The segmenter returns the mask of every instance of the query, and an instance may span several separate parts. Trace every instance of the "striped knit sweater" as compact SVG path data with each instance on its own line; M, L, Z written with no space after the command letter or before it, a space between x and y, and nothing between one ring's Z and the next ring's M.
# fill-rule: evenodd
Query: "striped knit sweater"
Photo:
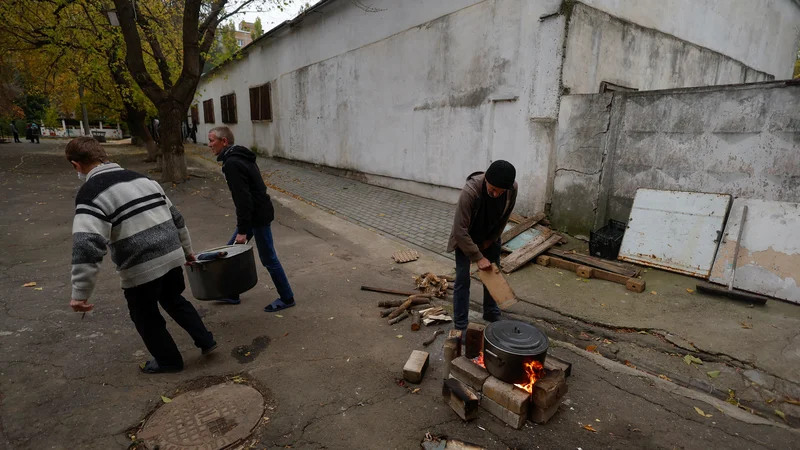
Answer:
M190 237L182 216L172 204L159 184L143 175L121 168L118 164L106 163L96 167L87 175L87 180L77 193L73 229L72 282L72 299L83 300L89 298L95 286L100 263L109 247L121 281L122 288L131 288L159 278L174 268L181 266L192 251Z

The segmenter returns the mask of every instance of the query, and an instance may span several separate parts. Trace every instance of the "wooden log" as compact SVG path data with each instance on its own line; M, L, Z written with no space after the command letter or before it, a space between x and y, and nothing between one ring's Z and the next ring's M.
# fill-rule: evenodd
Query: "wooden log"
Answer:
M626 283L626 289L635 292L640 293L644 291L646 287L646 282L642 279L633 278L629 278Z
M409 317L408 313L404 311L399 315L396 317L389 320L388 323L389 325L393 325Z
M414 331L418 331L421 327L421 315L419 311L411 311L411 316L412 320L411 325L411 330Z
M378 302L378 306L383 308L394 307L398 307L402 305L402 304L409 299L398 300L400 299L393 300L384 300ZM412 294L411 296L415 299L412 303L412 305L420 305L425 304L430 302L430 295L424 294Z
M388 319L392 319L396 317L402 313L406 311L407 308L411 306L415 296L411 296L399 306L396 310L389 314Z
M560 234L554 233L549 236L542 235L531 241L505 258L502 263L503 272L510 273L516 270L541 254L559 242L561 238ZM540 241L540 238L544 238L544 242Z
M580 263L584 265L604 270L626 276L632 278L639 275L640 269L626 264L602 259L594 256L581 254L570 251L566 251L554 248L551 248L544 254L559 257L566 260Z
M503 245L520 234L532 227L546 216L544 213L537 213L537 214L520 222L515 226L501 235L501 244Z
M576 273L579 277L586 278L593 278L594 269L591 267L583 265L581 265L576 269Z
M435 330L431 338L428 339L421 344L425 347L426 347L431 344L436 340L437 336L444 333L444 331L442 330Z
M386 317L393 312L396 308L389 308L381 310L380 315L381 319L382 318Z
M413 295L417 295L421 293L417 292L403 291L396 290L377 287L366 286L362 285L361 290L376 292L391 294L408 296Z

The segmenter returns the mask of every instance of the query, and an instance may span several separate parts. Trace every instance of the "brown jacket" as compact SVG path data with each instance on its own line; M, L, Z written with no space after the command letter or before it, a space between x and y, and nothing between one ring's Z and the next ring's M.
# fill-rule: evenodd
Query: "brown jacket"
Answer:
M480 197L484 181L484 172L475 172L468 177L465 185L461 192L457 206L452 230L447 249L448 253L454 251L458 246L472 262L476 262L483 258L480 247L483 243L475 243L470 236L470 226L480 206ZM507 202L502 216L498 217L498 226L494 227L492 233L486 240L493 242L499 239L505 227L514 208L517 196L518 186L515 182L513 187L507 191Z

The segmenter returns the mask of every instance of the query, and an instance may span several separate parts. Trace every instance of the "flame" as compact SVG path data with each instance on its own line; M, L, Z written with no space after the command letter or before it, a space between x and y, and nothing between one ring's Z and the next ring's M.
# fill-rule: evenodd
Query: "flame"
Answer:
M529 382L525 384L515 384L515 386L519 387L524 390L530 394L532 394L534 385L537 380L543 377L544 373L544 369L542 364L537 361L533 360L524 364L526 372L529 378ZM482 360L482 354L481 357Z
M484 355L482 351L480 351L478 357L472 359L473 362L481 367L485 368L484 357Z

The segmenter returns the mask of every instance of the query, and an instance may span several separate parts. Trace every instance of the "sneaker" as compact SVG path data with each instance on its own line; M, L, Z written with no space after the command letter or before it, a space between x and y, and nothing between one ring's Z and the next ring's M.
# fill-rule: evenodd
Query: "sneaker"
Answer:
M216 350L218 346L216 342L216 340L211 346L204 348L201 349L201 355L205 356L211 353L215 350Z

